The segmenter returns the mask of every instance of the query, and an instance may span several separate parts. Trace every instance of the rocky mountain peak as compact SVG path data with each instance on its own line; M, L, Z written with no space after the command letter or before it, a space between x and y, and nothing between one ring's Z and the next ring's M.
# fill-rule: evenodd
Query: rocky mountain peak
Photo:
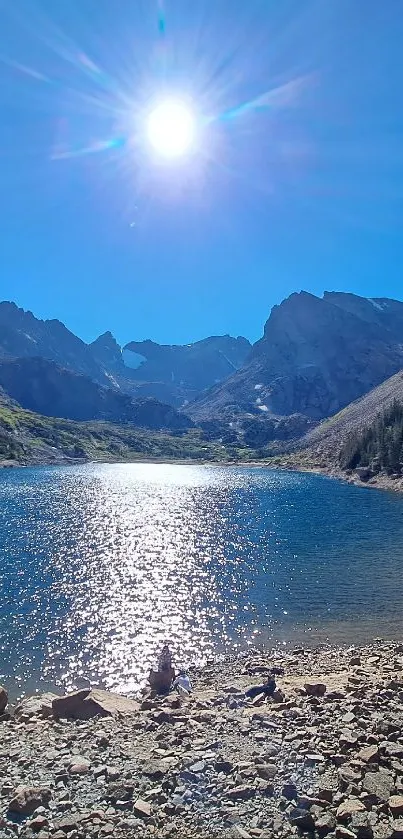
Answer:
M403 367L403 303L378 298L374 300L338 293L326 293L322 299L304 291L291 295L279 305L273 308L265 326L263 338L255 344L249 357L243 367L227 380L200 397L189 409L189 414L197 421L209 419L231 412L238 414L243 412L263 416L287 416L298 414L317 420L333 414L395 373Z
M97 362L103 366L115 368L123 365L121 348L113 335L110 331L106 331L88 345L93 355Z

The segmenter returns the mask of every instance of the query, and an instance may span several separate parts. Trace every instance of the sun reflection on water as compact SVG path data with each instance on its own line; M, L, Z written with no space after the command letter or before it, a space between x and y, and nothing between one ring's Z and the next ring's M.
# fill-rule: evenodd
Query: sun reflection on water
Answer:
M401 628L401 585L403 578L400 547L403 536L402 499L310 476L256 469L154 465L91 465L84 467L15 470L0 477L0 634L1 680L14 678L16 685L59 684L68 689L89 682L128 693L139 689L165 640L170 640L177 664L203 663L215 653L236 649L253 641L285 641L318 634L322 639L357 640Z

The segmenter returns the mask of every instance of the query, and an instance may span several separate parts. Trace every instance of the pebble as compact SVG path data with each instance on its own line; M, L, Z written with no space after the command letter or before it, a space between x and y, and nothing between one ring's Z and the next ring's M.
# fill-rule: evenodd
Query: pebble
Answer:
M284 668L284 676L277 676L280 701L259 700L258 708L245 698L244 689L262 679L260 674L273 665L273 658L251 650L237 658L193 672L194 693L186 702L175 696L158 699L145 698L132 713L100 718L55 721L49 713L53 695L21 703L19 715L0 719L0 760L5 779L1 784L0 837L16 839L15 819L9 807L23 789L47 791L42 799L37 793L26 794L31 812L17 814L19 839L104 839L112 838L203 839L208 835L225 839L291 839L306 831L315 839L403 839L403 737L400 724L403 693L403 661L394 644L379 642L349 653L341 649L275 653L275 663Z

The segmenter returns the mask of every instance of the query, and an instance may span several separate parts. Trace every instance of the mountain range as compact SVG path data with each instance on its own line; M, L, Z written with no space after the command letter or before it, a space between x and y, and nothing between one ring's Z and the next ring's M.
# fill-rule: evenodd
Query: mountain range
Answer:
M250 414L281 417L300 414L318 421L333 414L403 368L403 303L382 298L368 299L349 294L329 292L320 298L305 292L293 294L273 309L265 325L263 337L253 347L243 366L233 375L197 398L187 411L195 422L217 417Z
M0 387L5 397L24 409L45 416L83 422L104 422L183 434L197 426L202 428L205 439L231 446L259 448L271 442L302 439L324 420L371 391L403 369L403 303L385 298L365 298L342 292L326 292L322 298L303 291L292 295L271 310L262 338L252 345L243 337L213 336L189 345L161 345L151 341L131 341L122 348L111 333L107 331L90 344L85 343L58 320L41 320L10 302L0 303ZM367 403L375 410L376 396Z
M251 344L244 338L233 338L228 335L211 337L186 346L160 345L151 341L131 342L122 348L110 332L106 332L88 345L57 320L39 320L31 312L18 308L13 302L1 302L0 307L0 357L25 358L41 357L75 373L85 375L103 387L108 387L134 397L153 397L178 408L196 397L200 392L232 374L242 365L251 349Z

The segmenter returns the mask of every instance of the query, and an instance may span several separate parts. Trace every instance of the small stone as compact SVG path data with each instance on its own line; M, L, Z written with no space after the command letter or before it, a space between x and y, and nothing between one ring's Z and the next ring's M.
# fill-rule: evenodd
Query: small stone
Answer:
M151 804L148 802L140 798L138 798L133 805L133 812L138 816L142 818L149 818L151 815Z
M79 759L81 761L73 763L69 766L68 771L70 775L84 775L90 773L91 762L83 759Z
M37 833L48 825L48 820L45 816L41 815L37 815L34 819L29 822L29 827L33 832Z
M234 767L232 762L227 760L219 760L215 763L214 768L217 773L222 773L226 775L230 774L232 772Z
M110 782L117 781L119 778L121 773L119 769L117 767L113 767L107 766L105 772L107 781Z
M365 811L365 807L359 799L355 798L349 798L342 802L339 806L337 810L336 816L339 821L347 821L351 817L353 813L363 812Z
M336 825L336 821L335 816L331 813L325 813L315 820L315 828L320 837L324 837L325 836L333 831Z
M132 799L135 786L134 783L128 782L122 783L116 782L108 784L106 790L104 794L107 801L111 801L112 803L116 803L118 801L129 801Z
M167 768L164 764L158 761L152 759L145 762L142 768L143 773L153 780L162 780L166 774Z
M297 800L298 796L298 791L295 785L296 784L289 784L291 783L283 785L282 792L282 796L288 800L290 801Z
M394 817L403 816L403 795L392 795L389 799L389 808L391 812Z
M325 684L321 683L306 683L304 686L305 691L308 696L321 697L325 695L327 689Z
M69 833L78 829L77 814L71 816L67 816L59 821L55 824L55 828L59 831L63 833L63 835L69 834Z
M360 750L357 755L358 759L364 762L369 763L379 762L379 751L377 745L371 745Z
M262 764L264 765L259 765L255 768L259 777L265 780L269 780L273 779L276 775L278 770L276 764Z
M344 826L338 826L336 829L336 833L337 839L356 839L356 835L355 833Z
M388 801L394 786L394 782L392 774L386 771L378 771L376 772L367 772L364 777L363 782L363 789L371 795L378 801L381 802Z
M248 785L244 785L242 786L238 786L227 790L226 794L230 799L235 800L237 799L246 800L255 796L256 792L255 787Z
M357 744L358 740L358 736L348 729L345 729L341 734L339 742L341 748L351 748Z
M289 815L289 820L292 825L297 827L302 830L313 831L315 827L315 823L312 814L307 810L297 807L295 807Z
M197 774L205 771L206 765L204 761L197 761L197 762L191 765L189 770Z
M368 817L368 814L363 812L360 812L352 814L350 826L355 833L358 839L372 839L373 835L373 829Z
M251 834L240 825L234 825L233 829L232 830L233 836L240 839L251 839Z
M403 819L398 819L400 820L394 820L392 824L392 831L391 833L392 839L403 839Z

